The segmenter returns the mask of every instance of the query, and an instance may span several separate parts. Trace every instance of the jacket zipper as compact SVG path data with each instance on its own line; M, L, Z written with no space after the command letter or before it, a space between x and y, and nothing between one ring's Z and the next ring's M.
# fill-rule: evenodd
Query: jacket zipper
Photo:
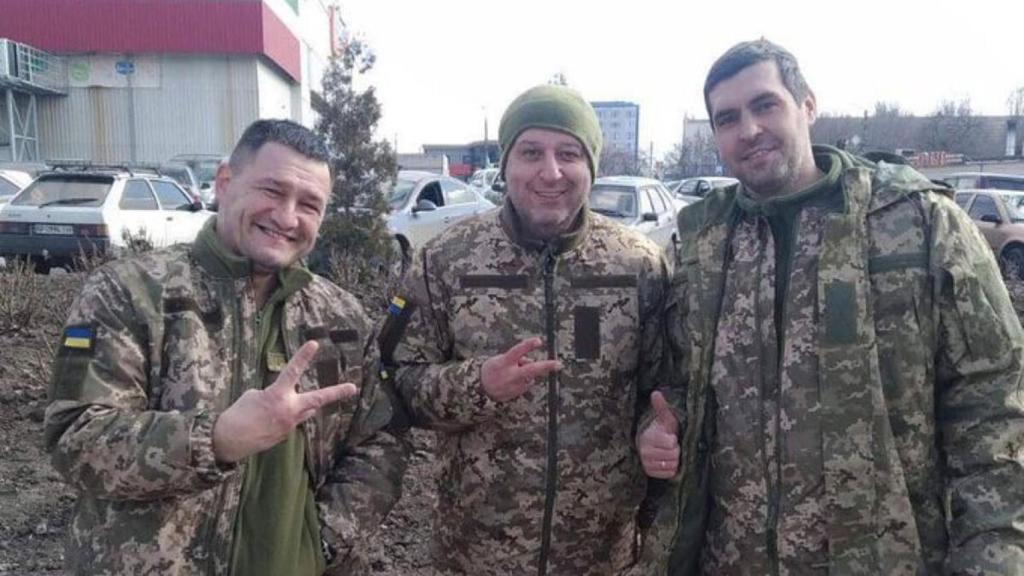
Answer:
M559 389L558 372L552 372L548 377L547 404L548 419L547 426L547 457L545 487L545 500L540 553L538 565L538 576L547 575L548 556L550 551L552 518L557 489L558 473L557 469ZM545 323L547 342L547 356L549 360L556 359L556 313L554 287L554 276L557 259L549 245L542 255L543 268Z

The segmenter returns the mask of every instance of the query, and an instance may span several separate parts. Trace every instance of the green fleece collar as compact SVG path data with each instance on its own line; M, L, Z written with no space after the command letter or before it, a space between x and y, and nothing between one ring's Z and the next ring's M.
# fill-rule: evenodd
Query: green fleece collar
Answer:
M740 185L736 198L739 208L749 214L770 216L792 210L805 204L814 197L825 194L829 191L836 190L845 164L841 155L828 149L817 149L814 156L815 164L825 174L806 188L786 195L768 198L761 198L755 195L744 186Z
M233 253L220 240L216 232L216 217L211 217L202 228L193 245L193 252L198 263L211 275L217 277L239 279L248 277L252 275L252 264L250 259ZM312 274L301 263L297 263L278 271L277 278L279 289L289 294L307 285L312 279Z

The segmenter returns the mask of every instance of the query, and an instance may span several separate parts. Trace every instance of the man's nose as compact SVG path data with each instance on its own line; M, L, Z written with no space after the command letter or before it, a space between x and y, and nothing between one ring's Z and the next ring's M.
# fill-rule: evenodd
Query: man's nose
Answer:
M286 230L294 228L298 225L298 221L296 208L293 202L289 201L283 201L271 213L271 217L276 226L282 229Z
M740 114L738 135L745 140L754 140L762 131L762 127L755 117L749 114Z
M562 175L562 171L555 152L552 151L544 154L541 167L541 177L547 180L558 180Z

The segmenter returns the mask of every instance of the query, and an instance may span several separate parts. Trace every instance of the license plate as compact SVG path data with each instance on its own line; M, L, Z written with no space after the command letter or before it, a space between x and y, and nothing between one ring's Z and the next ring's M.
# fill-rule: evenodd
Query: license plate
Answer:
M34 234L45 235L73 235L73 229L72 225L44 224L35 224L32 229Z

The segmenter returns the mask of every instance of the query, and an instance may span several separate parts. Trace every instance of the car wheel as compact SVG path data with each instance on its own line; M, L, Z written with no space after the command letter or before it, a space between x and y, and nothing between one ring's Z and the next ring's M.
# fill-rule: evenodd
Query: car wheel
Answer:
M1004 250L1000 262L1003 268L1003 273L1005 277L1020 280L1024 280L1024 247L1020 246L1014 246Z

